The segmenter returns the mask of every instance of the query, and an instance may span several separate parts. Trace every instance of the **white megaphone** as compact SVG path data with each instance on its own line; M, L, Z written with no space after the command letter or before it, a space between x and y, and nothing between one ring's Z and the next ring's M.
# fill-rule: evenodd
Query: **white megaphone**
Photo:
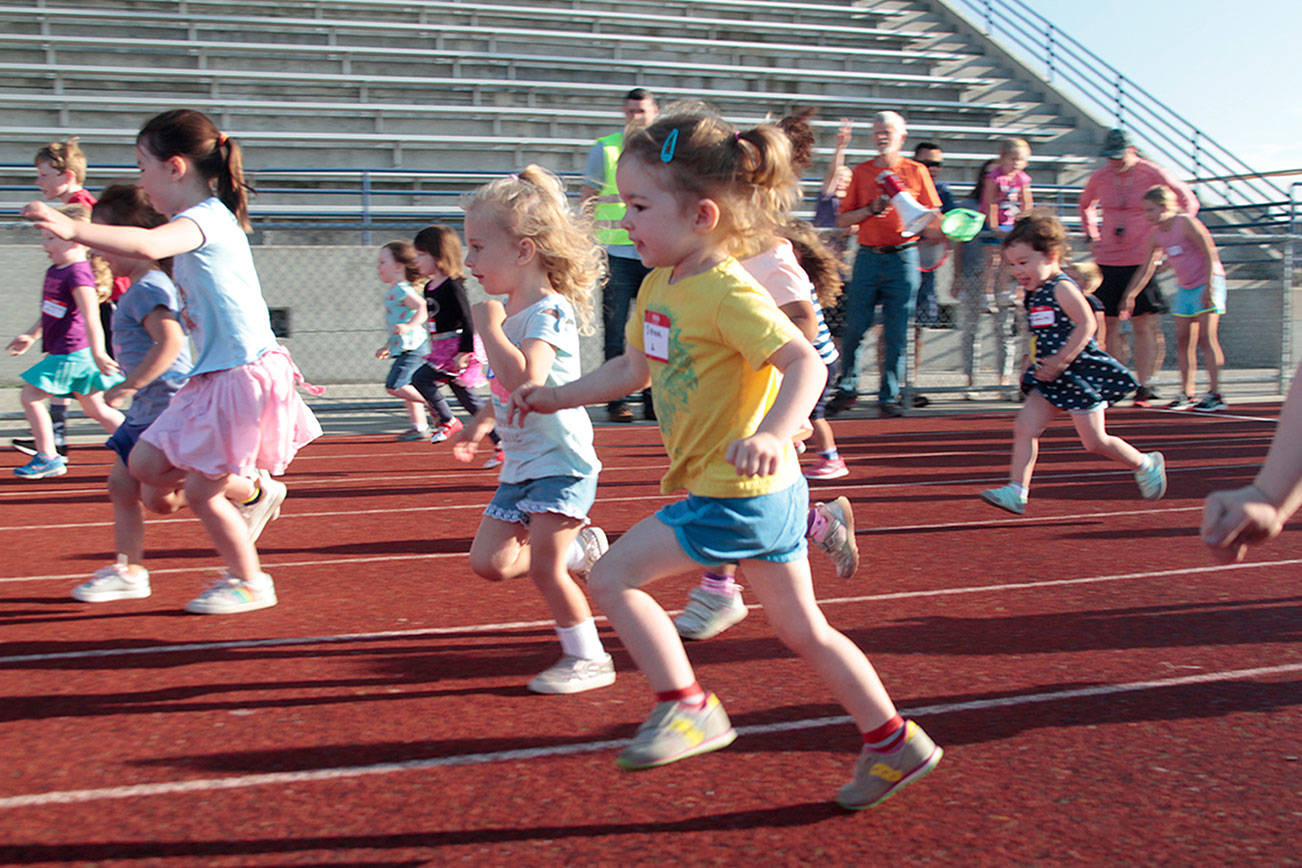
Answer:
M921 205L901 184L894 172L887 170L880 173L877 180L884 194L889 197L902 222L901 234L906 237L917 235L936 218L939 212L933 209L928 209Z

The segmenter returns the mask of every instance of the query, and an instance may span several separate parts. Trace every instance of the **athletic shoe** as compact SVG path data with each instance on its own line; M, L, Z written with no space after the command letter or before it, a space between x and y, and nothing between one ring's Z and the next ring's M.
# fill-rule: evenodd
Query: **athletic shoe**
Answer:
M922 408L926 407L930 404L930 400L925 395L914 393L911 399L910 406L914 408Z
M277 602L274 585L269 575L262 573L258 578L251 580L238 579L227 574L212 582L204 592L184 606L186 612L197 614L235 614L275 606Z
M582 565L572 566L569 571L579 577L583 578L587 576L592 567L609 548L607 537L602 529L594 525L589 525L582 528L578 533L576 539L583 552L583 560Z
M684 639L701 640L712 638L743 620L750 613L741 598L740 587L726 595L712 592L698 586L689 592L689 600L683 612L674 619L674 625L679 635Z
M983 501L1017 515L1023 515L1026 507L1026 500L1017 493L1012 484L1008 484L1003 486L985 490L979 495Z
M856 392L847 390L838 389L828 402L825 408L825 415L830 418L840 414L846 410L856 402L858 396Z
M1144 408L1151 407L1153 403L1158 400L1158 395L1155 389L1140 385L1136 391L1133 398L1133 406Z
M431 432L429 428L421 428L411 427L396 436L396 440L403 442L419 441L424 440L431 436Z
M45 456L38 454L33 456L27 464L13 470L14 475L26 479L38 479L55 476L63 475L67 472L66 459L61 455Z
M1145 454L1149 467L1135 471L1134 475L1142 497L1147 500L1157 500L1163 498L1167 485L1163 453L1157 451Z
M612 403L607 405L607 414L609 421L619 423L630 423L634 421L634 415L632 410L625 403Z
M1194 406L1193 399L1188 395L1182 394L1166 405L1166 409L1177 410L1185 410Z
M255 544L268 522L279 517L281 507L287 495L287 486L275 479L266 470L259 470L258 483L261 493L259 499L250 504L235 504L246 524L249 541Z
M34 456L38 454L34 439L30 438L14 438L11 442L12 447L17 451L30 456ZM68 448L66 443L56 443L56 451L58 455L66 457Z
M884 418L896 418L904 416L904 410L900 403L889 401L878 403L879 417Z
M504 452L500 447L495 449L493 456L488 459L483 465L483 469L494 469L501 466L505 460Z
M904 787L930 773L939 764L944 751L934 743L919 726L911 720L905 722L906 732L902 745L889 752L873 751L865 746L856 761L854 779L839 789L836 799L837 804L847 810L862 810L879 804L897 793Z
M429 438L430 443L438 443L446 441L455 435L463 429L463 423L455 417L448 422L440 424L435 428Z
M1201 412L1216 412L1229 409L1228 404L1224 401L1219 393L1209 392L1192 408L1196 411Z
M736 735L720 702L713 693L708 693L700 707L694 707L678 701L669 701L658 703L648 718L639 728L631 743L622 751L615 762L624 770L639 770L655 767L725 747L735 741Z
M818 535L809 540L831 558L834 564L838 578L850 578L856 571L859 564L859 552L855 537L853 512L848 498L841 496L828 503L816 502L813 507L825 521L825 525Z
M615 682L616 676L611 655L605 654L603 659L591 660L566 654L562 656L554 665L536 676L528 682L527 689L535 693L548 694L571 694L609 686Z
M838 456L834 458L822 458L815 464L804 471L805 478L813 479L832 479L847 476L849 472L844 460Z
M92 603L145 598L151 595L148 572L142 569L138 574L132 574L124 564L116 563L96 571L88 581L74 588L71 592L72 598L78 601Z

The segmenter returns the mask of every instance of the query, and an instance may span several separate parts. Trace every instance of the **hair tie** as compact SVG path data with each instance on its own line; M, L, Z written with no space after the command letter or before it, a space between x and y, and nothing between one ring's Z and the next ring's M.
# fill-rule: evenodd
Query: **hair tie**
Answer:
M220 147L226 145L229 141L229 136L226 134L219 131L217 134L217 146Z
M679 133L678 128L674 128L666 138L662 146L660 157L663 163L667 163L671 162L674 156Z
M734 131L733 136L734 141L740 141L742 135L740 131Z
M509 173L508 178L513 181L521 181L520 174L515 172L511 172L513 173Z

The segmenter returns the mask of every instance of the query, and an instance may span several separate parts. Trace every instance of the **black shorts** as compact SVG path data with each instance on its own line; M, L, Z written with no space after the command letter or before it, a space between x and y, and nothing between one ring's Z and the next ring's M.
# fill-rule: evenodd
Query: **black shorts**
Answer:
M1143 266L1117 266L1099 265L1103 280L1095 294L1103 304L1105 316L1115 318L1119 313L1119 302L1134 275ZM1168 311L1168 306L1155 280L1151 278L1137 296L1132 315L1160 314Z

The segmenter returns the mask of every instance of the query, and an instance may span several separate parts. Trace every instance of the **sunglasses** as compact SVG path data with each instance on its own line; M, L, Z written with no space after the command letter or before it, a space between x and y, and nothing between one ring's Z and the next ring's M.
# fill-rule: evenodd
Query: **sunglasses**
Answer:
M918 160L918 162L925 167L930 168L939 168L944 166L943 161L927 160Z

